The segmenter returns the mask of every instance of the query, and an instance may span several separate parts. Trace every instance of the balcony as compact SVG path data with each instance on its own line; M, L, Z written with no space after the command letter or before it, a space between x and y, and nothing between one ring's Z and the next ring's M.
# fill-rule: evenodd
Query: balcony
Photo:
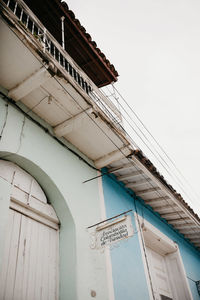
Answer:
M0 85L8 90L8 96L18 103L22 103L27 107L29 113L33 112L53 127L56 136L63 137L78 148L82 152L91 159L95 161L116 150L116 146L119 149L129 146L129 142L124 135L121 113L112 101L110 101L81 69L76 63L48 31L23 1L19 0L7 0L1 2L1 54L1 64ZM110 141L109 134L115 142L114 146ZM130 153L130 150L124 152Z
M18 22L35 38L40 42L42 48L44 53L48 53L56 60L60 67L62 67L91 98L114 122L119 123L121 122L121 117L120 113L110 100L108 100L88 77L79 67L68 54L67 52L63 50L61 46L36 17L25 4L23 1L17 0L7 0L2 2L6 3L5 4L4 9L7 8L14 14Z
M164 218L194 243L196 247L200 246L199 238L192 239L195 234L199 233L199 219L184 201L160 175L148 159L138 152L134 143L122 127L122 115L113 102L108 99L47 30L22 0L8 0L0 2L1 7L0 28L0 86L6 90L7 96L16 102L16 105L22 107L25 113L38 120L36 116L50 125L52 134L64 143L68 141L94 162L95 168L100 169L106 166L117 178L125 184L127 188L131 189ZM190 231L191 222L195 228ZM179 224L180 218L184 223Z

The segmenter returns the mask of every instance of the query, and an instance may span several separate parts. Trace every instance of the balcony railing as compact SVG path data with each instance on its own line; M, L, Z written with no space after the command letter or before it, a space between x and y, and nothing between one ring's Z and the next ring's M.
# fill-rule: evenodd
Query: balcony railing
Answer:
M80 87L96 104L117 126L122 128L121 125L122 120L120 111L118 109L98 88L81 69L80 69L69 55L61 46L42 24L39 20L22 0L2 0L7 8L16 16L18 20L32 35L35 38L40 42L44 53L48 52L52 58L56 60L61 67L76 81Z

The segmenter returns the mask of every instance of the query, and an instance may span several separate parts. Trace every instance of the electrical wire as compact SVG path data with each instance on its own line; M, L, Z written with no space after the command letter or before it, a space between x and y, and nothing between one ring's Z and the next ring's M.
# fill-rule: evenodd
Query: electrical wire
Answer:
M153 144L147 137L139 127L137 124L126 110L124 106L120 102L118 98L114 100L116 100L120 108L120 110L123 110L134 124L139 131L154 150L154 153L151 149L143 139L137 132L130 122L129 122L123 114L122 112L122 116L123 118L131 128L137 135L139 138L157 160L171 178L175 180L177 184L182 191L192 203L194 203L194 199L190 197L183 187L183 183L182 182L176 174L173 175L173 171L169 165L157 150ZM167 155L165 151L164 150L156 140L138 116L123 97L119 92L113 85L114 94L115 95L115 92L117 92L121 98L136 117L148 133L149 134L164 153L166 155ZM169 169L169 172L163 164L155 154L155 152L156 152L161 159L164 163ZM175 166L174 162L167 156L167 157L173 164ZM110 93L112 93L111 92L107 86L106 88ZM109 98L109 97L105 92L105 96ZM137 145L139 149L140 149L139 145ZM182 175L179 170L180 175L184 176ZM188 181L184 178L186 182ZM178 170L177 166L176 169ZM195 192L194 190L191 191ZM111 94L109 95L113 95L113 94ZM117 97L115 96L113 96L113 97ZM191 185L190 186L192 189Z
M100 130L109 140L121 153L124 157L125 158L130 162L129 158L127 158L125 154L110 137L97 123L90 115L87 111L85 111L78 101L72 96L69 92L60 82L56 77L53 77L54 79L63 89L73 100L82 110ZM158 190L153 186L151 182L148 182L152 187L158 195L162 197L162 193L161 195ZM37 60L47 69L47 66L39 60L39 58L34 55ZM111 129L115 136L119 138L119 137L113 129L111 127ZM179 213L179 212L175 210L175 211L179 217L185 221ZM21 42L23 42L12 29L13 28L10 28ZM134 167L139 170L139 169L131 160L131 162L133 166ZM168 201L168 205L174 210L174 208ZM146 179L143 174L141 175ZM26 44L25 46L27 47ZM121 136L120 139L121 141Z
M21 113L26 115L26 118L30 120L42 129L46 133L47 133L54 139L62 146L72 153L73 154L80 160L82 161L91 168L95 170L95 171L99 171L99 169L98 169L91 164L81 156L75 151L69 147L63 142L50 132L47 128L37 121L32 117L28 114L15 103L17 102L14 101L6 95L0 91L0 95L1 95L6 99L7 103L8 103L12 104L15 108L21 112ZM9 156L13 154L15 153L10 153ZM1 156L0 158L2 158Z
M141 120L132 108L121 94L116 88L113 84L113 89L115 94L117 93L126 104L136 117L138 120L149 134L160 148L170 160L171 160L168 156L167 154L151 133ZM181 189L187 197L191 200L190 196L185 192L183 188L181 188ZM118 102L117 100L118 105L122 106L121 105L119 101ZM173 177L170 173L169 175L172 177ZM159 153L158 155L160 156ZM172 163L175 165L173 162ZM122 107L123 109L123 106ZM192 201L193 203L193 200Z
M87 111L85 111L83 107L80 104L69 92L60 82L56 77L53 77L54 79L73 100L81 109L92 121L110 141L122 154L126 159L126 155L124 153L110 137L97 123L90 115ZM155 192L159 194L159 196L162 196L155 188L151 183L150 181L149 183L155 191ZM42 63L43 67L47 69L47 68L46 64ZM177 213L181 219L183 217L177 211ZM169 204L172 208L172 210L174 209L170 203L168 201L168 206ZM116 135L115 136L119 138L116 132L112 132ZM41 63L39 59L36 57L37 60ZM133 166L135 167L135 166L132 161ZM15 35L17 34L14 31ZM18 36L17 37L20 39ZM113 131L112 128L111 130ZM144 178L146 179L145 176ZM121 137L120 138L121 140Z
M116 179L115 175L111 174L108 172L104 172L103 171L96 168L81 157L80 155L70 148L63 143L48 131L47 131L46 127L43 126L24 111L10 98L1 92L0 93L9 103L9 102L13 105L21 112L24 114L26 114L26 118L30 119L30 120L36 124L53 138L60 144L69 151L73 153L75 156L81 160L87 165L91 168L95 170L103 173L103 175L107 175L110 179L122 188L122 183ZM166 221L158 216L151 207L142 201L138 198L136 199L141 202L140 203L140 204L147 209L152 213L153 213L156 218L157 218L166 225ZM123 189L126 193L134 199L135 195L134 197L135 193L131 190L130 192L128 189L124 189L124 186ZM191 247L191 244L185 237L181 235L181 239L182 237ZM172 230L176 233L177 233L177 230L170 226L169 228ZM10 153L12 154L6 155L6 159L9 156L13 155L15 153ZM1 156L0 158L5 158L5 156ZM97 177L102 177L102 175L101 175ZM130 209L130 207L127 207L127 209Z
M191 198L189 194L186 192L182 186L182 183L177 176L170 173L170 170L168 172L168 170L155 154L155 152L159 155L164 162L169 168L170 169L170 166L166 163L158 152L155 148L152 143L150 143L151 145L151 147L147 144L140 136L134 128L122 113L123 120L124 119L126 121L131 128L137 135L142 141L148 149L153 156L157 159L160 164L171 178L176 181L177 184L181 190L193 204L194 201L193 198ZM132 141L132 138L128 132L127 133L127 134ZM138 146L140 145L137 145L138 149L142 149ZM153 152L151 148L152 146L153 149L155 150ZM122 105L120 104L123 109L124 109Z
M152 134L145 125L133 109L128 103L118 90L117 90L115 86L113 84L113 89L117 92L135 116L145 129L155 142L161 150L173 165L179 174L184 178L186 182L190 185L189 181L187 181L187 180L180 170L179 170L174 162L167 153L164 149Z
M171 230L177 234L178 232L179 234L179 236L192 247L191 243L189 242L187 238L186 238L182 235L172 226L170 226L169 225L166 220L159 216L159 214L155 212L151 206L145 203L143 199L137 196L133 190L130 190L126 188L124 188L123 183L117 180L115 175L107 173L106 175L115 183L120 186L124 190L126 194L132 198L134 202L134 200L136 196L137 200L142 206L143 207L151 212L157 219L163 223L163 224L168 225ZM144 213L142 209L142 217L144 220ZM197 249L197 247L195 247L195 249L198 253L199 255L199 251ZM130 209L130 206L126 206L127 209ZM184 220L182 217L180 219Z
M188 276L186 277L195 283L199 282L194 280L193 279Z
M178 213L175 209L175 211L179 216L179 218L183 219L184 221L185 222L187 223L185 224L188 224L187 221L185 221L184 219L179 213L179 211ZM165 202L166 201L168 205L173 209L171 210L174 210L173 206L172 206L170 202L169 204L169 202L166 198ZM152 182L148 182L151 186L153 188L155 187L150 183ZM132 139L130 135L128 135L130 134L126 132L127 135ZM147 179L144 177L143 175L144 179ZM162 197L161 193L160 196ZM158 192L157 190L156 192Z
M151 150L150 147L149 150ZM115 90L118 92L116 89Z

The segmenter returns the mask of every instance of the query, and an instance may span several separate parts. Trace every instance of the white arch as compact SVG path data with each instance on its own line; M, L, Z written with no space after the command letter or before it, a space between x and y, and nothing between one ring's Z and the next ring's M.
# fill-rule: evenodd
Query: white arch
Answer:
M59 221L54 210L52 206L47 203L47 199L42 189L36 180L32 176L22 169L15 164L11 162L3 160L0 160L0 177L9 182L12 186L10 198L10 207L43 223L47 225L56 229L58 228Z
M47 203L47 199L43 191L40 186L34 178L22 169L12 162L3 160L0 160L0 177L1 177L10 183L14 186L25 192L27 195L31 195L37 199L44 203Z
M11 196L10 205L18 204L17 201L17 191L20 192L24 189L24 196L29 196L29 200L33 199L37 199L37 203L41 204L39 209L41 215L41 205L47 206L51 203L54 213L55 221L45 218L46 222L51 222L49 226L55 228L54 226L58 226L58 217L61 224L59 231L59 290L60 299L70 299L74 300L77 299L77 293L76 280L77 276L76 263L76 238L76 232L74 220L70 210L69 210L66 199L59 189L57 185L47 173L37 164L27 157L21 156L10 152L9 161L0 160L0 180L0 190L2 184L2 192L4 189L3 200L0 204L0 209L4 216L1 220L0 225L0 253L1 255L4 242L4 235L8 214L7 198ZM18 179L22 176L26 176L27 184L23 183ZM33 182L30 190L30 177ZM19 206L23 209L23 203ZM2 260L0 256L0 267ZM15 202L13 201L12 196L14 197ZM16 173L16 177L14 176L14 172ZM6 184L4 188L4 180ZM29 206L29 212L34 210L31 211ZM10 191L10 186L11 188L11 194Z
M11 186L8 222L6 228L2 265L0 272L0 299L6 299L48 299L57 300L59 296L59 226L59 222L53 207L47 203L47 199L41 187L33 177L15 164L11 162L0 160L0 177L7 181Z

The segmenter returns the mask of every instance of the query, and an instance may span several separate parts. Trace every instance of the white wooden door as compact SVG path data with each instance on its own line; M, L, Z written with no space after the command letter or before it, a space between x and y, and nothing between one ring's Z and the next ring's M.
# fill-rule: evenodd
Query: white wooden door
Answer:
M169 276L166 264L165 258L166 257L158 253L147 247L147 255L150 269L150 273L154 292L155 299L158 300L167 300L174 299L172 295L172 290L170 284Z
M166 255L166 263L168 271L171 274L169 278L173 292L174 298L176 300L192 300L192 296L190 291L184 270L184 268L179 255L175 252L176 253L171 253Z
M3 263L0 274L0 300L43 300L45 299L52 300L58 299L58 230L53 228L12 209L10 209L9 222L7 230L7 236L4 251Z

